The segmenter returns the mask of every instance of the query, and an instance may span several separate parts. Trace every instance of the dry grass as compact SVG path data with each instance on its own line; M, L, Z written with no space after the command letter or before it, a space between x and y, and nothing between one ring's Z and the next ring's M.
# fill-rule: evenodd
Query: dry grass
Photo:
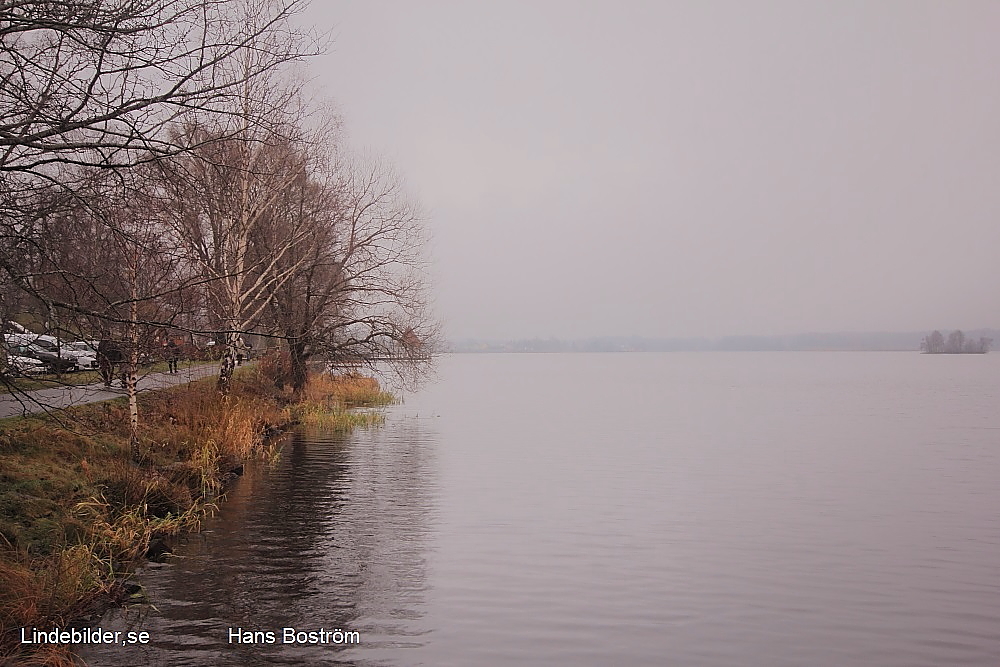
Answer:
M44 557L0 562L0 578L7 584L0 589L0 608L3 612L0 618L4 631L32 625L40 618L49 619L56 623L68 622L86 594L92 591L101 579L103 568L99 559L87 545L75 545Z
M233 468L249 458L275 455L264 436L287 424L299 422L340 430L377 425L384 419L380 413L348 409L386 405L394 400L374 379L357 376L313 376L299 400L293 405L290 393L276 389L266 370L255 366L238 370L230 397L221 397L211 379L141 396L143 462L138 467L128 460L128 407L120 400L74 408L69 421L35 417L0 421L0 666L19 649L15 637L21 627L57 627L79 616L112 588L146 552L151 539L197 529ZM68 652L45 649L27 656L17 654L16 664L72 664Z
M355 374L337 375L323 373L312 375L303 393L303 402L335 406L340 409L356 407L374 407L394 404L397 400L393 394L383 391L375 378Z
M76 617L84 613L97 598L108 590L109 586L104 570L105 565L88 544L78 544L42 557L0 560L0 580L5 583L0 588L0 650L0 656L7 655L13 661L9 664L28 665L74 665L72 654L66 647L54 646L32 647L30 654L16 653L21 627L63 627Z
M336 376L328 373L312 375L298 403L285 408L290 420L312 426L343 431L380 425L384 422L384 416L378 412L354 410L363 407L378 407L394 403L396 399L391 393L382 391L376 379L353 374Z

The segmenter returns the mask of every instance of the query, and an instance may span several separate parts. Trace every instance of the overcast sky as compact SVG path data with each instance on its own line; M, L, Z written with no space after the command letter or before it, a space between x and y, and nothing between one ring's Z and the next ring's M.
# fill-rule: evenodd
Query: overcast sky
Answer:
M431 235L436 307L450 338L621 335L672 336L965 328L1000 324L1000 2L693 2L399 2L315 0L307 18L335 36L329 53L311 64L316 83L338 104L351 145L386 156L405 175L409 191L422 203Z

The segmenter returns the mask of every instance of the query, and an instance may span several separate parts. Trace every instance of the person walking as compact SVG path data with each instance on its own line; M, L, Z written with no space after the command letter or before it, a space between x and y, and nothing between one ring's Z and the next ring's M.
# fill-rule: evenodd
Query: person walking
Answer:
M246 357L247 345L242 336L238 340L236 348L236 366L242 366L243 362Z
M168 372L172 374L177 373L178 371L179 349L175 341L172 339L167 342L167 348Z

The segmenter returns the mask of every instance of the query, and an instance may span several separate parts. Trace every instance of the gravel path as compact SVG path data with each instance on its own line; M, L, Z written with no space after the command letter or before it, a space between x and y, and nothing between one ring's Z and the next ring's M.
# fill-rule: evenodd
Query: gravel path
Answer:
M48 411L117 398L126 394L118 385L117 379L114 387L109 389L101 383L79 386L65 386L20 393L0 395L0 418L16 416ZM153 373L142 375L137 382L137 389L141 392L161 389L190 382L197 379L218 373L219 367L217 363L183 367L177 374Z

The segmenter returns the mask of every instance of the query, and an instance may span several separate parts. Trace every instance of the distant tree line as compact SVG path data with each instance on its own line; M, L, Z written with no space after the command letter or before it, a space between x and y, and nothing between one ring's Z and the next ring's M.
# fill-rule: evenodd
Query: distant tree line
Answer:
M816 332L788 335L760 336L728 336L720 338L649 338L637 336L609 336L568 339L547 338L499 340L481 339L468 339L452 341L448 346L449 351L465 353L532 352L584 353L591 352L661 352L684 351L911 351L915 349L926 349L926 334L922 332L841 332L823 333ZM997 330L980 329L975 331L975 337L990 341L1000 334ZM970 334L963 334L963 348L968 338Z
M981 337L976 340L967 338L961 330L956 330L950 333L946 339L940 331L936 330L923 339L921 346L923 352L931 354L983 354L988 352L992 342L992 338Z
M252 333L281 344L289 358L286 382L301 391L309 357L365 363L388 358L403 379L418 375L438 332L427 305L420 216L394 170L377 159L355 159L343 148L337 119L311 103L290 66L323 50L321 38L294 26L305 0L23 0L0 6L0 330L13 318L26 318L57 335L117 341L125 355L124 383L131 400L133 435L138 427L134 386L143 351L175 335L215 339L223 349L217 387L227 393L244 336ZM7 364L0 363L0 380L13 388Z

